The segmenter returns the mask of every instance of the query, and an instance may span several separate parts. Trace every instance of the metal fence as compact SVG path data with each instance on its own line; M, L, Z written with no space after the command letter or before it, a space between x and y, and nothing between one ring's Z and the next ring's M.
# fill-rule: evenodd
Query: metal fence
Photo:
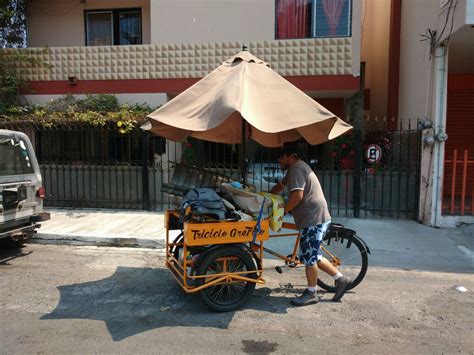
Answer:
M30 123L2 123L0 127L21 130L29 135L35 147L47 193L45 201L46 206L162 210L172 205L185 190L193 184L216 185L221 181L241 178L242 164L242 151L240 145L226 145L190 139L187 143L170 142L137 129L125 134L120 133L114 125L94 127L72 123L47 127ZM320 180L333 217L349 217L413 219L417 216L420 157L420 133L411 123L395 128L384 120L369 120L358 137L354 132L317 147L301 143L306 159ZM278 149L265 148L249 141L246 145L245 168L245 181L255 186L258 191L267 191L284 176L277 163Z
M458 149L453 149L452 155L445 154L444 171L444 182L443 186L444 190L443 197L443 215L474 215L474 154L465 148L462 152L458 152Z

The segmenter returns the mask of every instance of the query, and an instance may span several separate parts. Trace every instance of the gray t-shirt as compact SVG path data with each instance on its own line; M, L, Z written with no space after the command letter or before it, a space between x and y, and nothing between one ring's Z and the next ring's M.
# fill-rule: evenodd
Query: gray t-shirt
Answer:
M288 187L289 192L296 190L303 190L304 192L303 198L297 206L292 211L296 225L300 229L319 224L329 221L331 218L326 201L321 186L317 177L310 167L303 160L299 160L290 166L287 173L281 182Z

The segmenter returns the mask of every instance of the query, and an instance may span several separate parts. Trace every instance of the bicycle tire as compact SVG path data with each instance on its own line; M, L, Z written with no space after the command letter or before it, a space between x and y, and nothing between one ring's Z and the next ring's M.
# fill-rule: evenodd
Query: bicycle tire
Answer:
M171 245L169 251L169 253L173 255L177 261L179 258L179 250L183 247L179 245ZM173 244L182 243L184 240L184 236L182 231L173 241Z
M180 253L183 248L183 245L171 245L169 249L169 253L174 256L175 259L179 261L180 259L182 260L180 257ZM192 255L198 255L202 253L206 250L206 246L191 246L193 247L188 246L187 249L188 253ZM174 239L173 244L183 243L184 241L184 237L183 233L181 233Z
M208 275L223 272L253 271L257 270L254 259L247 251L240 247L233 245L226 245L217 248L209 252L198 266L196 273L197 276ZM215 311L222 312L227 312L235 310L241 307L248 299L255 288L256 283L247 281L235 281L230 283L226 283L209 286L200 291L199 294L204 303L210 308ZM234 259L227 263L227 270L222 269L222 257L230 257ZM207 278L198 278L195 283L198 287L205 284ZM249 278L256 279L257 273L251 272L243 275Z
M359 237L335 232L329 231L323 239L323 246L339 260L341 264L337 267L344 275L352 280L348 290L355 288L365 277L368 267L368 252L366 247ZM321 271L318 275L317 285L330 292L335 292L335 285L332 277L322 272ZM332 257L327 254L321 249L320 250L323 256L333 263Z

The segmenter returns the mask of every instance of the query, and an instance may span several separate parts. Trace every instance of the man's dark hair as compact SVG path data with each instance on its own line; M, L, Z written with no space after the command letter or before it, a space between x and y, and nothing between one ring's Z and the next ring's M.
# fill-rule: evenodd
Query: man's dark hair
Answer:
M280 156L287 155L294 155L298 158L302 158L302 153L300 148L297 142L288 142L284 144L280 151Z

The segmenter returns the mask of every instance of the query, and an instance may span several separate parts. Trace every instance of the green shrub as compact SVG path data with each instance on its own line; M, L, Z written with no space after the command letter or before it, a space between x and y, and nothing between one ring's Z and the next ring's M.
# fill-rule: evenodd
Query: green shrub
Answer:
M119 105L117 99L114 95L106 94L100 94L98 95L88 95L84 98L78 99L71 95L64 96L53 100L43 105L34 105L12 106L7 107L0 115L0 121L30 121L48 128L58 125L69 124L88 124L93 127L102 126L109 124L113 124L120 133L124 134L128 133L137 127L140 122L144 121L147 115L154 110L147 105Z

